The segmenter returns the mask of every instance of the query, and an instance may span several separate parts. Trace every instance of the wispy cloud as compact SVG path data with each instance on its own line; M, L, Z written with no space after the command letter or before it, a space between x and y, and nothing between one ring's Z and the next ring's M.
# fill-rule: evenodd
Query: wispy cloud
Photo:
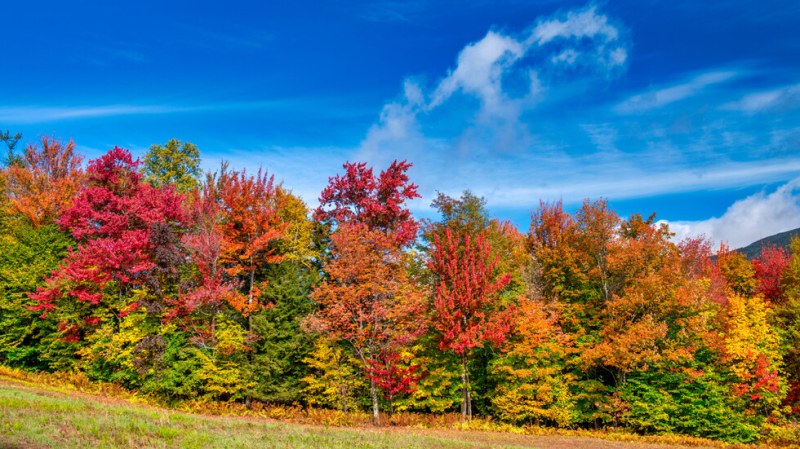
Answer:
M0 122L11 124L31 124L84 119L96 119L114 117L197 113L204 112L257 111L263 114L273 112L282 114L293 113L309 114L321 118L337 118L368 114L365 109L352 108L342 104L341 99L331 98L299 98L283 98L272 100L236 102L212 102L201 104L146 104L142 105L128 104L90 105L66 106L31 105L19 106L0 106Z
M617 105L615 109L617 113L628 114L639 113L663 107L678 101L686 99L699 94L706 88L735 79L739 74L734 71L713 71L698 75L687 81L677 84L659 88L635 95L623 101Z
M179 23L176 25L193 37L189 42L193 45L215 51L223 50L228 51L232 50L239 51L258 51L274 42L274 36L270 31L255 28L245 27L237 27L234 29L221 29L217 26L212 27L188 23Z
M736 101L723 105L724 109L749 113L755 113L776 110L786 110L800 107L800 84L787 85L776 89L757 92L748 94Z
M105 105L101 106L67 106L63 107L45 106L10 106L0 107L0 122L12 124L26 124L41 123L65 120L107 117L130 115L142 115L163 114L188 111L192 108L158 105Z
M516 35L490 30L481 40L466 45L459 53L455 67L429 89L411 79L406 80L401 98L384 106L378 122L369 131L361 146L357 156L381 162L405 151L405 157L418 157L421 161L430 160L432 155L447 152L462 156L474 156L493 149L500 151L518 151L530 147L533 137L521 116L536 106L540 94L551 86L542 83L541 74L553 70L552 62L537 64L532 61L552 61L553 56L573 48L573 63L586 57L593 61L591 73L602 73L600 78L605 79L607 72L625 61L611 54L621 49L626 51L619 37L621 33L605 15L599 14L594 6L538 20L526 32ZM425 129L431 127L440 129L440 136ZM477 100L478 110L469 105ZM558 41L560 46L552 47Z
M676 238L680 239L686 237L703 235L710 239L715 246L723 242L734 248L740 248L760 239L778 233L800 227L800 177L783 185L771 193L760 192L738 201L732 204L723 215L700 221L679 221L669 223L670 229L676 233Z
M529 39L540 45L546 44L558 39L580 39L587 38L594 39L598 38L606 42L616 41L619 36L619 29L615 26L610 24L608 17L602 14L598 14L595 5L579 10L570 11L563 17L546 18L538 22L532 31Z

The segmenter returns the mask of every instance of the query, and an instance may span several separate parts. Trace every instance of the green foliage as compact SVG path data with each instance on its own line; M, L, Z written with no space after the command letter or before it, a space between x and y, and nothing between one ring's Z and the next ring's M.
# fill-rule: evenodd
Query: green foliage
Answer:
M197 187L201 176L200 161L200 151L194 144L187 142L183 143L176 139L171 139L164 146L155 144L151 146L144 158L144 172L146 180L155 187L159 187L172 184L178 192L185 193L190 192Z
M203 351L188 341L185 334L171 327L164 329L163 337L165 342L163 352L158 363L143 382L141 389L143 393L166 399L168 403L184 400L196 399L202 390L202 381L198 376L202 363L201 355Z
M22 158L18 155L13 152L16 146L22 138L22 133L17 133L12 135L9 130L5 130L4 132L0 132L0 140L6 145L7 149L5 160L2 162L7 166L23 163Z
M67 249L72 243L69 237L52 225L35 228L23 220L15 220L6 232L0 235L0 363L12 366L40 369L47 369L51 363L60 364L64 356L57 348L64 345L57 342L56 322L40 319L41 312L34 312L27 309L35 303L26 295L43 284L43 278L53 270L67 253Z
M624 423L632 428L643 432L668 433L679 433L716 439L728 442L752 442L757 438L760 424L758 419L745 413L742 401L733 397L731 391L725 387L725 380L709 366L702 370L684 369L672 369L662 366L646 371L640 371L630 376L622 389L621 397L626 403L627 409L624 414Z
M253 344L253 356L250 368L256 385L252 391L252 396L256 399L267 402L291 403L303 400L300 379L308 375L308 369L303 360L309 356L314 347L314 339L309 333L303 332L301 324L306 317L313 309L309 294L316 273L305 269L298 260L294 260L271 266L267 277L268 283L263 295L270 300L270 306L251 316L251 332L257 337Z

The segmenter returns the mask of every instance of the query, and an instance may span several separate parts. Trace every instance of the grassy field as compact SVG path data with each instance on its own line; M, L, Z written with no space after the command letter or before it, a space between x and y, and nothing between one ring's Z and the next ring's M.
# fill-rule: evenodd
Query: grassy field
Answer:
M453 430L417 430L398 428L373 428L349 429L281 423L259 418L220 417L188 414L137 404L111 397L75 392L68 392L0 379L0 449L23 448L294 448L422 448L426 449L453 448L589 448L612 449L678 448L670 445L612 441L586 437L549 435L541 436Z

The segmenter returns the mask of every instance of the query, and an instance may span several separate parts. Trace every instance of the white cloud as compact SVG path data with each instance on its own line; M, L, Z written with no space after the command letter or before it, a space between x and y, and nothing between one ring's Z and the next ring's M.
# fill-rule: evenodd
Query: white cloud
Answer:
M565 17L546 19L539 22L532 31L529 40L543 46L559 38L573 39L592 38L599 38L606 42L617 40L619 33L618 28L610 24L607 16L597 13L596 6L591 6L582 10L569 11Z
M552 57L551 60L554 63L564 63L569 65L574 64L580 54L571 48L565 50L558 54Z
M522 56L525 52L524 46L515 39L490 31L484 38L477 42L467 45L461 52L458 57L457 65L439 85L434 92L429 108L435 108L451 97L456 91L461 90L465 93L474 95L481 100L484 108L490 111L494 111L503 103L504 97L501 83L503 72Z
M688 81L670 86L648 91L631 97L618 104L615 109L618 113L626 114L643 112L663 107L670 104L696 95L700 93L705 89L711 86L732 80L739 74L734 71L714 71L701 74Z
M746 95L734 102L723 105L723 109L733 110L748 113L755 113L778 109L787 109L795 107L800 107L800 83L795 85L785 86L777 89L753 93Z
M358 157L378 164L397 157L411 159L425 172L436 179L440 178L441 167L427 169L426 164L444 164L451 170L459 164L465 175L473 173L465 162L467 156L492 158L491 152L518 152L531 146L533 138L521 116L536 106L539 99L550 87L547 72L553 68L548 65L574 64L591 57L593 71L603 73L599 78L605 79L610 66L624 63L627 53L619 39L620 30L592 6L541 20L521 37L498 31L490 31L481 39L465 46L459 53L454 67L430 89L411 81L406 81L402 98L384 105L378 122L371 127L356 153ZM436 121L435 114L448 116L445 134L436 136L425 126ZM548 45L560 40L566 44L555 49ZM570 47L580 39L580 49ZM476 110L470 106L470 101L478 106ZM590 72L583 72L583 76L592 76Z
M539 20L522 38L495 30L461 49L455 65L442 79L431 86L407 80L401 97L384 105L379 118L355 150L352 160L363 160L382 168L395 159L406 159L415 164L410 173L428 202L436 190L456 194L467 188L485 197L491 207L524 210L535 206L540 199L565 201L573 204L589 197L606 197L617 200L710 189L734 188L790 179L800 172L800 160L790 155L765 159L739 158L719 152L714 139L729 128L704 127L687 142L676 139L672 130L681 123L636 122L608 113L608 109L594 110L587 116L565 114L558 122L536 114L535 108L543 103L549 106L593 94L592 88L603 84L629 57L619 29L593 6ZM624 101L618 108L629 110L662 107L700 93L703 89L738 77L742 70L714 70ZM598 125L596 113L608 114ZM581 65L582 70L569 71L573 65Z
M627 60L628 54L627 50L622 47L615 47L609 54L609 62L614 65L624 65Z
M558 17L540 20L526 36L517 37L496 31L490 31L480 40L464 47L458 55L456 66L441 80L433 91L427 109L434 109L439 107L459 92L473 96L481 101L483 115L512 117L522 109L529 106L541 87L539 77L530 79L535 82L527 92L517 92L515 96L508 94L504 84L505 80L521 73L538 73L543 67L526 66L522 61L531 56L549 52L554 53L548 59L552 65L574 65L578 63L594 65L599 72L622 67L627 60L627 50L619 40L620 32L619 28L611 24L607 16L601 14L592 6L563 14ZM548 46L559 41L563 46L554 49Z
M775 191L771 193L760 192L738 201L731 205L722 216L700 221L678 221L669 223L670 229L676 233L676 239L692 236L704 235L710 239L715 247L724 242L733 248L740 248L760 239L774 234L800 227L800 177L780 187Z
M0 122L5 122L13 124L26 124L50 122L62 120L130 115L144 115L180 112L191 110L190 108L158 105L105 105L100 106L52 107L28 106L12 107L0 107Z

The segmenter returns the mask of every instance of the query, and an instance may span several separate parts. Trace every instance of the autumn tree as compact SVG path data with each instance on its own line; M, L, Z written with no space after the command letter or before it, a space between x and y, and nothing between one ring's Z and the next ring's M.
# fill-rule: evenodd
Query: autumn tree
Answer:
M755 294L760 294L768 301L773 304L781 303L785 299L784 288L784 274L790 262L790 256L785 249L772 246L762 248L759 258L752 261L753 267L757 281L757 285L755 289Z
M415 238L419 225L412 217L410 212L404 204L408 200L420 197L416 185L410 182L406 172L412 165L405 161L395 161L377 176L373 175L373 169L364 163L346 163L342 166L345 170L344 175L337 175L329 179L329 184L323 190L320 197L320 205L315 214L317 220L335 225L343 223L362 223L372 230L379 230L392 238L398 247L409 245Z
M372 401L373 423L379 424L379 404L378 389L383 387L395 394L401 390L392 391L393 384L386 376L397 377L396 362L393 358L399 349L409 344L422 330L419 322L422 295L413 283L408 281L401 250L396 245L396 239L379 230L373 230L360 223L344 223L331 237L333 258L325 267L327 278L314 290L312 297L320 308L310 319L311 328L334 339L347 342L363 365L364 370L370 381L370 396Z
M42 137L41 146L34 144L27 147L19 163L9 165L6 169L7 190L10 200L11 212L23 216L36 227L51 223L59 217L62 212L68 208L73 197L82 185L84 176L81 164L83 158L74 152L75 146L72 141L64 144L52 138Z
M780 354L781 337L768 321L769 309L763 297L759 296L744 296L734 292L730 296L725 312L726 325L722 363L730 370L734 381L733 392L748 401L748 407L752 412L765 418L780 405L786 393L786 386L778 372L783 368Z
M116 316L123 316L143 305L132 293L157 266L154 230L163 225L175 228L176 233L182 227L185 219L180 196L170 188L154 188L142 182L137 162L126 149L115 148L90 163L87 172L87 183L77 194L71 205L61 216L59 224L71 233L77 244L62 265L47 280L47 286L30 295L37 301L35 309L47 314L57 310L62 317L61 330L69 338L79 339L84 329ZM162 305L152 304L154 313L163 310Z
M172 185L179 193L188 193L198 186L201 173L200 162L200 151L194 144L187 142L182 143L176 139L171 139L164 146L155 144L150 147L144 158L143 167L146 181L157 187Z
M359 395L368 388L367 381L360 371L363 366L362 362L347 348L329 341L326 336L320 336L316 339L313 350L302 360L309 368L308 374L301 379L302 390L307 403L312 406L321 406L337 408L346 413L356 406Z
M735 293L744 296L748 296L752 294L758 286L758 280L753 266L742 253L731 249L723 243L717 252L716 267L722 277L726 282L727 286Z
M278 197L274 177L261 170L254 176L249 175L244 171L229 171L224 164L216 179L216 196L221 208L218 228L223 240L220 255L220 261L227 275L236 280L241 286L241 290L230 296L229 301L232 307L247 317L264 306L261 293L267 284L263 276L258 276L260 267L279 261L282 257L272 244L284 237L287 227L278 214Z
M374 423L379 424L378 389L382 386L390 387L382 374L397 373L392 367L393 354L416 337L422 328L417 311L420 296L415 284L408 279L403 248L414 241L419 226L405 205L406 201L419 197L416 184L410 183L406 172L412 165L408 163L395 161L377 176L365 163L344 163L345 174L330 177L328 186L321 193L320 206L315 212L316 219L336 230L331 237L330 259L323 268L329 277L312 294L320 309L311 320L315 329L336 339L349 342L360 360L369 379Z
M514 423L547 423L562 427L573 425L575 418L575 394L573 390L576 376L567 369L566 360L573 350L570 336L561 330L558 315L553 304L548 305L536 298L527 298L520 301L510 330L508 349L493 365L493 371L501 378L492 402L501 418Z
M444 351L453 351L461 361L462 395L462 417L472 419L472 405L468 363L474 348L481 348L487 343L498 345L503 342L510 327L509 310L498 299L499 292L510 282L509 274L495 275L494 270L498 258L492 256L491 245L487 242L483 233L473 236L461 233L456 234L447 227L444 237L434 236L429 267L436 277L432 325L439 335L439 348Z
M220 228L221 208L217 194L217 184L215 179L210 177L203 184L201 190L192 191L192 199L188 205L188 228L182 239L183 246L194 270L188 277L186 287L176 299L170 303L170 308L164 316L169 319L180 317L189 317L199 311L201 316L211 316L210 331L200 331L198 337L214 334L216 317L222 306L231 296L237 285L226 278L221 261L223 238Z
M490 217L485 199L466 190L458 198L439 193L430 205L439 212L441 217L438 221L425 221L423 225L424 249L428 254L433 247L436 238L444 240L448 229L454 235L461 236L460 245L464 244L463 236L475 237L482 234L490 250L489 259L496 261L489 277L501 277L508 274L509 280L498 292L496 302L505 306L513 305L523 296L528 293L531 264L531 258L526 248L526 238L511 223ZM470 407L473 413L477 410L489 410L492 406L491 394L496 388L497 378L491 366L497 357L497 351L490 345L484 345L473 349L467 360L467 376L469 380ZM454 375L456 383L461 383L461 358L451 350L447 352L456 358ZM427 269L426 282L430 284L433 291L437 280L436 274ZM463 403L463 390L460 399Z

